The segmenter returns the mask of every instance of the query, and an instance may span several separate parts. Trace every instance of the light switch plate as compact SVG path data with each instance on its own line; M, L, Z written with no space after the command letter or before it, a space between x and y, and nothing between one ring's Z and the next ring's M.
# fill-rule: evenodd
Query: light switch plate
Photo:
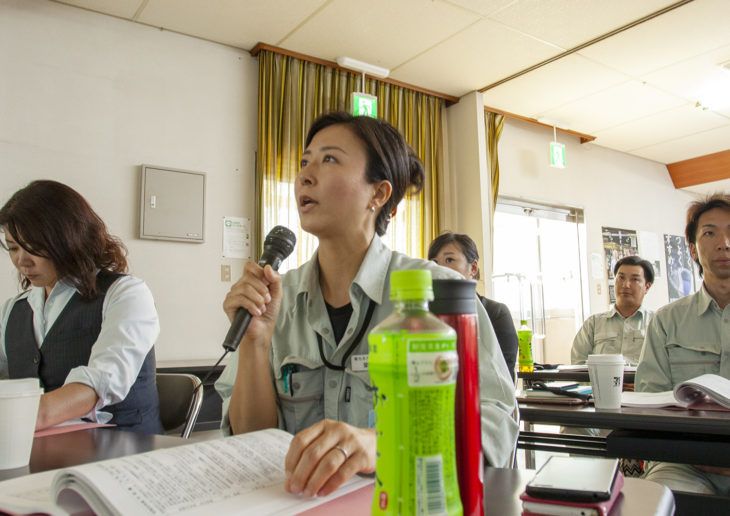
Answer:
M221 267L221 281L224 282L230 282L231 280L231 266L226 264L222 264Z

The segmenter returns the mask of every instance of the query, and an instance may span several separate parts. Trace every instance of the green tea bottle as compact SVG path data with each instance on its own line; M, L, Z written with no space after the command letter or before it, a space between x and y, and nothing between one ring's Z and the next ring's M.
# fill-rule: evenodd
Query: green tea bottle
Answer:
M534 361L532 351L532 330L527 325L527 320L521 320L521 325L517 332L518 338L518 343L519 355L518 360L519 372L533 372L534 368Z
M371 514L376 515L462 515L462 507L459 495L455 454L454 410L458 360L455 331L429 312L428 301L433 299L431 273L427 270L394 271L391 275L391 299L395 304L394 312L371 331L368 338L369 346L368 368L374 391L375 426L377 439L377 453L375 487Z

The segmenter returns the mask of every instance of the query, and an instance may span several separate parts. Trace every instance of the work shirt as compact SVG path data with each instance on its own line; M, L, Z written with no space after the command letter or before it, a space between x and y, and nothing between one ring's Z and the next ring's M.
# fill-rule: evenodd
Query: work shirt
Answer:
M657 392L672 390L677 384L707 373L716 374L730 379L730 304L722 310L703 285L699 291L676 301L659 309L649 325L644 348L637 370L635 380L636 391Z
M630 365L637 365L643 345L647 326L654 313L642 306L629 317L623 317L614 305L606 312L592 315L587 319L574 339L571 354L571 364L585 364L589 354L622 354L626 363Z
M373 239L349 292L353 311L345 333L337 345L320 288L317 255L301 267L284 275L282 304L272 339L270 351L270 367L275 389L279 427L292 433L296 433L325 418L344 422L362 428L373 427L373 395L367 367L368 342L367 335L372 328L392 313L394 307L390 299L390 275L392 271L408 269L429 269L434 278L462 279L458 273L425 260L412 258L387 248L377 234ZM489 465L506 466L519 429L512 415L515 407L514 388L487 315L481 303L475 303L478 315L479 355L482 431L482 443ZM216 388L223 399L223 417L221 427L225 434L231 434L228 410L237 368L239 351L235 352L216 384ZM322 355L329 363L338 366L363 326L370 301L376 303L371 320L351 355L344 363L344 371L325 367ZM322 338L322 354L318 349L317 334Z
M125 399L131 387L135 382L144 361L159 335L159 322L151 292L143 281L132 276L122 276L108 288L102 307L102 328L91 350L88 365L72 368L63 384L80 383L93 388L99 397L94 409L82 417L103 423L111 420L111 413L99 410L106 406L118 403ZM5 345L5 329L11 311L15 303L26 298L33 312L33 330L39 349L51 328L78 289L60 279L54 286L46 300L44 287L34 287L5 302L0 313L0 378L8 378L9 374Z

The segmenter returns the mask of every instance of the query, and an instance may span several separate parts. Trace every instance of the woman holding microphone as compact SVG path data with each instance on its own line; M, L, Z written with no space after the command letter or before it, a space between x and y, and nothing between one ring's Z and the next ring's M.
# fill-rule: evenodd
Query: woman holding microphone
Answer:
M222 430L234 434L278 426L295 435L286 458L287 490L307 496L325 496L357 472L370 473L375 470L376 446L373 417L373 399L367 367L367 333L394 310L388 291L391 271L418 268L431 269L434 278L460 278L458 274L423 259L414 259L387 248L381 239L396 207L409 188L419 191L424 179L423 166L394 127L380 120L333 112L316 119L308 134L295 189L301 228L319 238L318 250L306 264L281 276L268 266L262 268L252 261L246 264L242 278L234 285L224 301L224 309L231 319L240 307L254 315L239 346L216 385L224 401ZM490 465L505 466L517 436L517 426L512 417L514 406L513 386L485 311L479 307L481 396L484 451Z

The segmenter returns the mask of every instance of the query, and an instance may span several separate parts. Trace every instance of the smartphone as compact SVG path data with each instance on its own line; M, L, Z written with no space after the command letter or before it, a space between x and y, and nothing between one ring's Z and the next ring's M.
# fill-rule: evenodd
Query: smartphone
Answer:
M595 502L604 501L610 498L619 469L619 459L607 459L603 458L551 456L537 472L535 476L526 486L526 493L536 498L540 498L582 502Z

